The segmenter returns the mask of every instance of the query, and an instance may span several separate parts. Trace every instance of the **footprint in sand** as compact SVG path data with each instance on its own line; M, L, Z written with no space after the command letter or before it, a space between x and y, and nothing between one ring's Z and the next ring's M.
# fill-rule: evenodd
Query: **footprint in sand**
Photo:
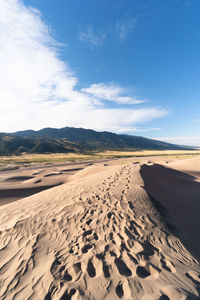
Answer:
M155 277L159 277L158 276L161 271L160 269L155 266L151 264L144 266L138 266L136 270L136 274L141 278L144 279L151 276Z
M68 300L73 299L71 297L76 294L77 290L76 292L76 289L71 289L69 292L68 290L64 292L64 293L60 299L61 300L65 300L70 299Z
M118 271L121 275L127 276L131 276L132 274L132 272L121 258L115 258L115 261L114 261L117 267Z
M175 273L176 271L175 267L173 265L170 261L166 261L164 257L163 256L160 260L163 270L164 269L169 272Z
M119 282L116 288L116 293L119 298L122 298L124 295L123 287L121 282Z
M195 281L200 283L200 274L194 271L190 271L185 274L185 275L193 281Z
M87 265L87 269L88 275L92 278L96 276L96 271L92 262L90 258Z
M159 300L170 300L170 298L166 295L164 294L160 296Z

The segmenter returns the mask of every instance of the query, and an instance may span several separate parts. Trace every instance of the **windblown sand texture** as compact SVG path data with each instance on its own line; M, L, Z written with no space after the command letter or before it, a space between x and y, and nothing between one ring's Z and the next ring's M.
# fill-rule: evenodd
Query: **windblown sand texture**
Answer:
M4 171L0 173L0 206L7 204L12 202L29 196L50 188L60 185L69 181L70 176L86 167L92 163L85 162L87 163L64 164L60 166L58 165L41 166L25 168L20 168L19 170L9 171Z
M168 300L200 299L200 266L197 259L190 254L178 237L170 231L152 202L145 188L152 187L151 182L147 182L146 175L149 171L152 180L157 171L152 170L153 163L147 164L141 178L141 163L130 162L125 165L112 164L107 166L103 164L89 166L70 177L67 183L0 207L0 299L54 299L100 299ZM163 178L166 170L162 165L163 173L156 175L156 181L161 181L164 188ZM193 228L196 238L199 239L199 228ZM193 182L190 177L188 187ZM149 192L154 193L155 186ZM178 226L178 233L182 232ZM174 186L172 181L169 186Z

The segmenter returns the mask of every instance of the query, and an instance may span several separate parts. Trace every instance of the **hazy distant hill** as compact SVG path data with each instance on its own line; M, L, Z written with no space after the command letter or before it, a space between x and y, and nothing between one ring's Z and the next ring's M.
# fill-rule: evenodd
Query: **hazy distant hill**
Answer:
M183 147L176 145L142 137L123 134L117 134L109 132L99 132L92 130L88 129L68 127L65 127L60 129L52 128L45 128L38 131L30 130L21 131L13 133L12 136L23 138L23 143L31 143L35 146L30 150L33 152L53 152L66 152L71 150L73 151L94 150L117 149L152 149L156 150L175 149L192 149L189 147Z

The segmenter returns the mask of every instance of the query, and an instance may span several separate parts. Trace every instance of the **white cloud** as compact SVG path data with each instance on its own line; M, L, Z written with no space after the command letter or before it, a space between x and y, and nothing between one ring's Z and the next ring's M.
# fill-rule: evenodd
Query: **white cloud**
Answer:
M79 37L80 41L84 42L90 45L95 46L95 47L100 46L104 43L106 36L106 34L102 32L95 32L93 26L91 25L87 25L87 27L85 31L81 31L79 34Z
M127 93L126 89L121 87L121 86L111 83L106 84L104 83L100 83L98 84L93 84L89 87L87 88L83 88L82 91L92 96L96 97L100 99L117 102L117 103L122 104L139 104L144 102L145 100L134 98L136 97L126 96L122 95L126 93Z
M176 144L192 146L200 146L200 136L180 136L176 137L163 137L153 138L161 141L162 141L171 143Z
M48 126L55 127L60 127L69 126L90 128L98 130L105 130L118 132L122 131L126 132L131 128L135 128L136 124L142 123L168 114L165 110L158 108L127 109L126 104L135 103L140 100L135 99L127 94L124 96L124 89L118 85L94 84L87 88L80 91L77 86L78 79L73 73L65 62L60 59L57 51L58 45L51 36L48 26L44 24L38 10L25 6L22 1L16 0L0 0L0 102L0 131L16 131L30 128L37 129ZM119 108L109 108L106 101L101 99L114 101L124 105Z

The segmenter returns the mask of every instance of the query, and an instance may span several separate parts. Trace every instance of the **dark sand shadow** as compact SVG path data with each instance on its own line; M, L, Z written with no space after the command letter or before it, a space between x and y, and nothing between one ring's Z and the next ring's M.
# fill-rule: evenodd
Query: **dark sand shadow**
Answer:
M146 190L149 195L151 200L167 224L170 231L178 237L189 251L200 261L200 237L199 239L200 231L200 183L195 181L195 177L179 171L162 166L162 165L155 164L153 165L142 165L141 168L140 173L144 181L144 185Z

